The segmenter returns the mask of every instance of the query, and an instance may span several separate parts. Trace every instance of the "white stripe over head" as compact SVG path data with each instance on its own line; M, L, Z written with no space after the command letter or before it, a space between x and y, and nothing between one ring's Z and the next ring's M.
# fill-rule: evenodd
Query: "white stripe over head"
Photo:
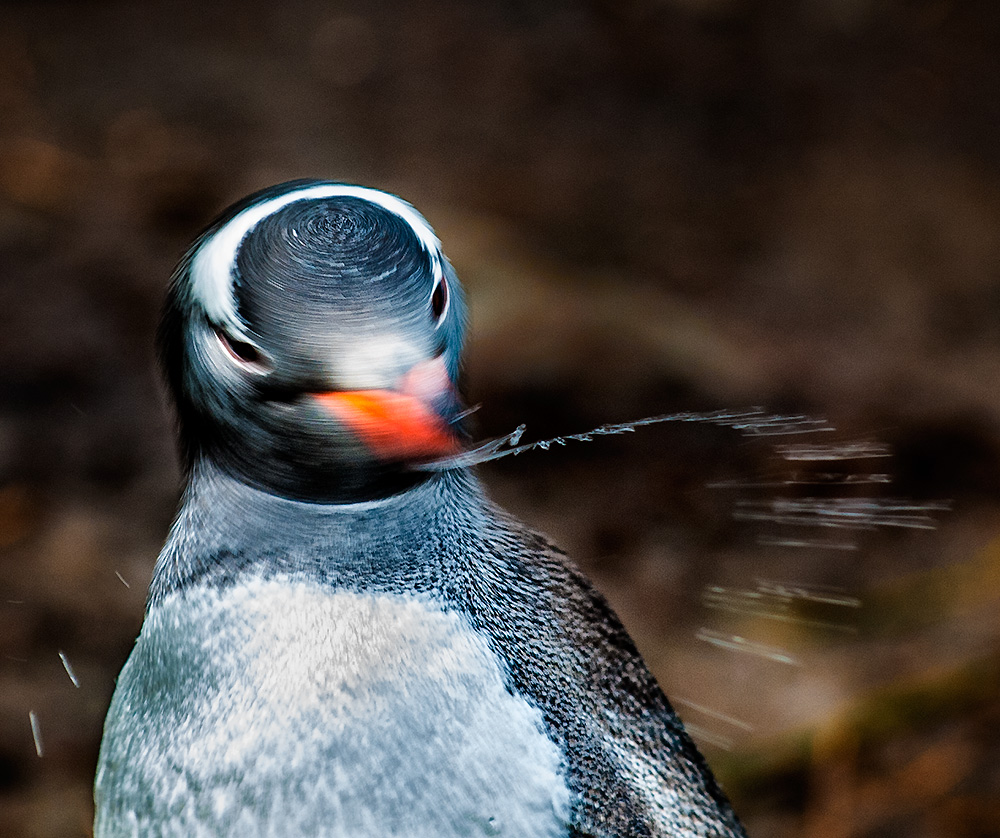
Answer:
M397 216L409 225L430 259L435 281L439 283L443 274L442 259L439 240L425 219L409 204L395 196L375 189L346 184L318 183L295 189L244 209L208 237L198 248L191 261L190 272L191 291L211 322L241 333L244 328L238 314L233 286L234 270L240 245L257 224L290 204L300 201L343 197L360 199L379 206Z

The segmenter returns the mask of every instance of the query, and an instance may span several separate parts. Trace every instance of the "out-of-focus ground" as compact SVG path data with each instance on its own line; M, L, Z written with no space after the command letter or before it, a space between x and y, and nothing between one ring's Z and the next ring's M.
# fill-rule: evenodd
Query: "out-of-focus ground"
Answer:
M526 422L532 439L656 413L760 406L827 417L839 431L813 437L748 439L729 429L671 425L495 463L484 474L499 501L564 544L606 591L704 747L754 836L965 838L1000 834L1000 50L1000 7L991 0L676 0L612 2L103 2L0 5L0 835L43 837L88 835L91 775L112 682L140 626L145 586L178 497L170 420L153 366L152 335L166 279L185 246L216 211L250 190L297 176L331 177L390 189L414 202L436 227L472 298L469 390L484 438ZM782 497L905 499L914 510L884 510L870 530L812 526L852 520L806 511L804 524L745 520ZM884 442L889 458L796 462L779 444ZM44 755L36 756L28 711L34 713Z

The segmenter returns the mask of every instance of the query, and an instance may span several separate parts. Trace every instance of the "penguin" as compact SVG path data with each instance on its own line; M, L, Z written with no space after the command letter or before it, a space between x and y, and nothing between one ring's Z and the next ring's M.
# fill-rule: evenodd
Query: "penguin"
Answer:
M514 838L735 838L746 835L735 813L613 610L563 552L489 501L472 467L424 468L469 449L458 377L466 311L462 288L431 227L411 205L385 191L313 179L286 183L254 194L225 212L193 245L172 277L158 338L162 367L176 407L185 484L178 513L154 568L142 629L116 684L104 729L95 782L95 837L444 838L505 835Z

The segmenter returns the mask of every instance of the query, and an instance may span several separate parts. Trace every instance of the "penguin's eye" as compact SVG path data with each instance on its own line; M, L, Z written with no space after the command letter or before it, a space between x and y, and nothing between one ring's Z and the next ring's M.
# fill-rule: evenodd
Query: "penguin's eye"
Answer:
M441 323L448 308L449 301L447 283L443 277L437 281L432 292L430 303L433 317L437 326Z
M250 343L233 337L217 327L214 330L219 341L226 350L230 357L243 366L257 373L263 373L270 370L270 366L261 351Z

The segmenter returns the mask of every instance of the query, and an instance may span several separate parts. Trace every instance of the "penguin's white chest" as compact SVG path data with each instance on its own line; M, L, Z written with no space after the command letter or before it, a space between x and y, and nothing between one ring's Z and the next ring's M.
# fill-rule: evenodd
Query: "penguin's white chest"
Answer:
M539 710L505 689L501 663L467 622L434 603L412 597L347 593L299 581L256 581L224 590L197 589L174 595L150 610L135 648L120 677L105 728L96 787L97 817L94 836L317 836L363 838L370 836L555 836L565 834L570 801L558 749L545 734Z

